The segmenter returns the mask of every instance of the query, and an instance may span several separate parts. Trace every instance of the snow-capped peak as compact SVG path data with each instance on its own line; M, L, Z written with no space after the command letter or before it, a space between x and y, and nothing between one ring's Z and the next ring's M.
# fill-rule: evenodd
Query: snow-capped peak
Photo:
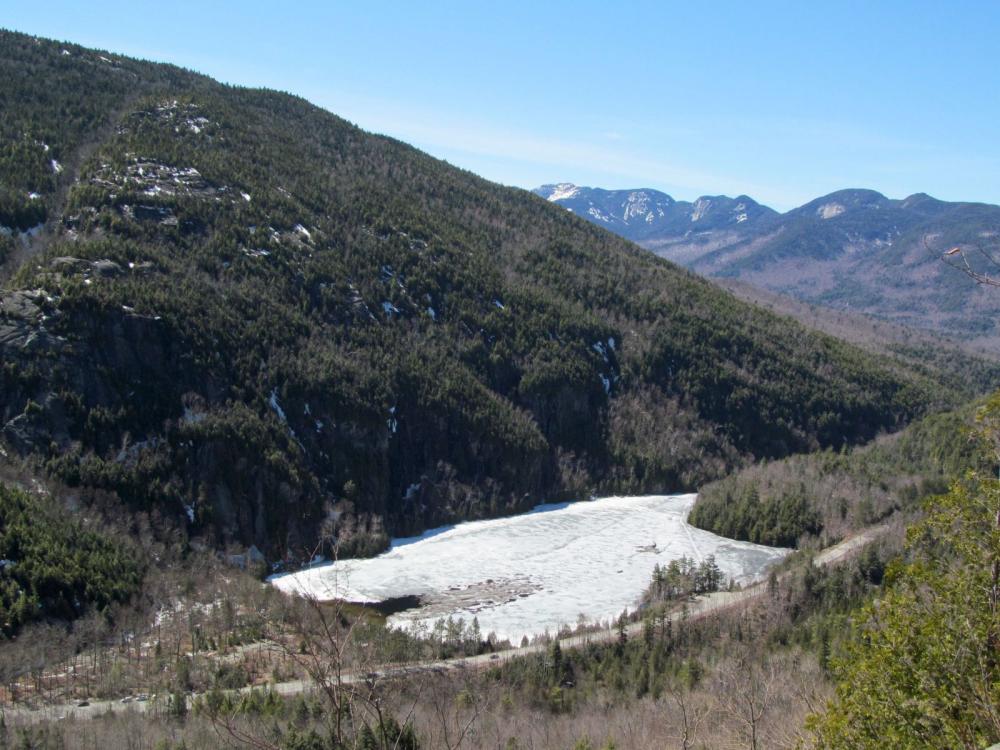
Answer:
M547 196L547 200L554 202L571 198L579 192L580 188L571 183L561 183L553 186L551 193Z

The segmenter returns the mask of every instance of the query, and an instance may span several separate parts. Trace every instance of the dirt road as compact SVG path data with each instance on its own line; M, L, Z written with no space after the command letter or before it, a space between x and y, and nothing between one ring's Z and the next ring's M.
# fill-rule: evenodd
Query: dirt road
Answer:
M119 700L93 701L83 707L74 703L48 705L34 708L23 705L1 707L8 725L37 723L50 720L94 718L108 713L166 711L166 698L153 697L144 701L133 700L126 702ZM361 674L347 673L342 677L346 684L362 682L366 679L393 679L427 672L485 668L517 657L544 652L549 646L545 644L536 644L487 654L386 667ZM738 591L722 591L702 596L689 603L686 612L676 611L669 615L668 620L677 621L682 617L699 619L762 596L766 591L766 583L761 581ZM821 551L813 559L813 565L828 565L840 563L887 531L888 526L883 524L869 528ZM573 635L558 639L562 650L580 648L592 643L608 643L619 637L617 630L612 628ZM308 680L295 680L272 684L271 689L284 696L295 695L310 690L314 684ZM641 634L642 622L627 625L626 632L630 637ZM245 693L254 688L247 687L235 692ZM786 578L790 572L784 572L778 578Z

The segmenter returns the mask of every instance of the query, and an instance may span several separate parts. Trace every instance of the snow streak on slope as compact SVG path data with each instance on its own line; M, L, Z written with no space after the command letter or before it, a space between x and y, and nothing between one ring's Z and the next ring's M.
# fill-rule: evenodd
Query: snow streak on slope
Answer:
M552 192L548 195L547 199L552 202L570 199L579 192L580 188L570 183L560 183L552 187Z
M730 540L689 526L685 520L696 498L695 494L670 496L614 497L579 503L540 506L532 512L509 518L473 522L431 530L418 537L394 540L391 550L374 559L342 561L271 579L279 589L313 595L321 599L339 598L359 602L376 602L409 595L420 596L420 606L392 616L389 623L404 626L428 624L441 617L477 617L484 635L492 631L516 644L523 636L557 631L562 625L575 625L583 614L587 621L610 620L627 608L632 610L650 579L654 565L684 556L700 561L713 554L724 575L745 583L760 576L769 565L781 559L789 551Z

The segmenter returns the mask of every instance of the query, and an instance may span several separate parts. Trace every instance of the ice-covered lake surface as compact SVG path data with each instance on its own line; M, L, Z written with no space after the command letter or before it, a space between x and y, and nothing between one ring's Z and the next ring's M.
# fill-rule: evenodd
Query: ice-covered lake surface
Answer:
M430 530L419 537L394 539L390 550L375 558L338 561L270 579L276 587L325 599L342 599L354 602L380 602L399 597L419 596L420 606L390 616L390 624L398 626L429 625L447 616L478 619L483 634L493 632L517 645L522 637L557 631L564 625L611 620L625 609L634 610L655 566L685 555L699 562L711 554L726 577L747 584L790 551L728 539L690 526L686 521L696 494L664 496L611 497L576 503L543 505L520 516L466 523Z

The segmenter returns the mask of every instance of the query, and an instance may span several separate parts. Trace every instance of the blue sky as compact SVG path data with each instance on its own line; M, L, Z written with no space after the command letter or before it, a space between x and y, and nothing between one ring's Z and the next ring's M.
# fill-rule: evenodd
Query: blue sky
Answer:
M922 191L944 199L1000 201L1000 3L930 2L621 2L299 2L47 2L4 2L0 26L188 67L230 83L277 88L303 96L369 130L392 135L493 180L526 188L559 180L606 187L655 187L687 200L703 194L748 194L781 210L842 187L871 187L895 198Z

